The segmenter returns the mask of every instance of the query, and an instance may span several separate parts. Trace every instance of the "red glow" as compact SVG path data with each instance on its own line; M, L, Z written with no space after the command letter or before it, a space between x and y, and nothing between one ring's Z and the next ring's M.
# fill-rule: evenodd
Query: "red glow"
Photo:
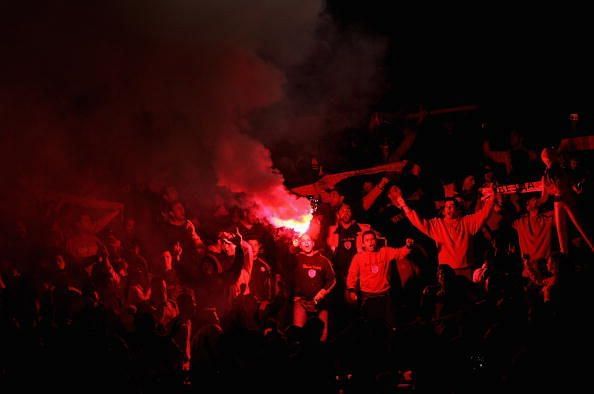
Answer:
M300 235L304 233L309 229L310 223L312 219L312 214L310 213L300 217L296 219L289 219L285 220L274 217L268 217L268 221L276 227L282 227L289 228L293 230Z
M260 143L241 133L235 132L226 134L219 142L217 157L215 163L219 186L223 186L235 193L244 193L246 205L253 209L256 216L267 219L274 226L278 228L285 227L302 234L308 230L312 219L312 210L310 202L307 198L300 197L288 191L284 184L283 176L273 166L269 151Z
M282 186L277 186L265 199L259 200L260 216L265 218L274 226L278 228L286 228L291 229L300 235L304 233L309 229L312 218L312 209L308 199L301 197L297 197L289 192Z

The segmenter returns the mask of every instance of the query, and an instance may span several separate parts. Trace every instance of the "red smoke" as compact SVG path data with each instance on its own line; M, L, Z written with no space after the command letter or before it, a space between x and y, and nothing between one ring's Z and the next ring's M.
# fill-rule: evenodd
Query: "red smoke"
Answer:
M255 206L257 216L265 218L276 227L288 227L299 233L304 233L308 228L313 214L309 200L290 193L283 184L283 176L273 167L269 152L262 144L247 136L238 132L232 132L221 137L216 158L215 167L218 178L218 185L223 186L236 193L244 193L250 205Z

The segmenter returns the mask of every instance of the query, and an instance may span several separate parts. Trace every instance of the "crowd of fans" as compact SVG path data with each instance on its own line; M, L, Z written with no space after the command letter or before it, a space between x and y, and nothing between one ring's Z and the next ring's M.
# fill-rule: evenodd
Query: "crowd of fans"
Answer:
M588 384L588 363L579 361L589 355L588 317L592 259L589 152L562 152L535 142L528 147L520 130L509 132L509 142L498 147L479 131L460 133L454 121L437 126L407 124L377 132L343 136L349 142L341 153L307 155L305 169L289 155L294 147L272 152L292 185L315 182L329 169L353 169L407 159L404 171L348 179L311 198L315 214L310 228L304 235L273 227L253 209L221 199L210 212L194 212L175 186L167 186L159 194L131 189L118 197L122 204L58 195L40 200L29 218L4 218L0 257L0 383L24 388L36 385L67 390L169 391L348 392L453 392L559 388ZM496 185L543 180L543 192L503 194Z

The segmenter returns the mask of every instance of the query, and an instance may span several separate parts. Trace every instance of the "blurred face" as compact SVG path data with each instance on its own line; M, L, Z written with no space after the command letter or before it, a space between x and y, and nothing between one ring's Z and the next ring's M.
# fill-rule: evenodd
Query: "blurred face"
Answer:
M330 205L335 207L340 205L342 203L343 199L343 198L336 190L332 190L330 193L329 198Z
M372 182L366 181L363 185L363 189L365 193L367 193L372 190L374 186Z
M545 147L541 153L541 159L547 168L551 167L551 166L553 162L553 156L549 149L546 149Z
M229 242L225 241L222 242L222 247L225 254L229 256L234 256L235 254L235 245Z
M463 190L472 190L474 187L476 182L474 176L470 175L472 176L467 176L464 180L462 187Z
M254 224L258 222L258 218L254 210L247 210L245 214L245 218L248 223Z
M253 253L254 257L257 257L260 253L261 246L259 241L255 239L251 240L248 241L248 242L252 248Z
M534 198L532 198L528 200L526 204L527 211L530 212L537 211L538 209L538 199Z
M388 197L392 200L394 200L401 196L401 191L397 186L393 185L389 188L388 193Z
M183 206L179 201L172 206L170 213L175 220L181 220L185 219L185 210Z
M168 251L164 251L161 256L164 269L167 270L167 271L172 269L172 263L173 259L171 253Z
M443 287L445 284L445 274L443 270L442 269L438 269L437 274L437 280L439 284L439 285Z
M377 243L376 236L373 234L366 234L363 238L363 249L368 252L372 252L375 251Z
M163 199L168 202L170 202L177 201L179 198L179 194L177 190L172 186L168 186L165 190L163 194Z
M65 261L62 255L57 255L56 258L56 265L58 269L58 270L62 271L65 269L66 265Z
M443 214L445 218L447 218L452 219L457 217L457 209L455 204L454 201L448 200L450 201L446 201Z
M125 230L127 233L131 233L134 232L135 228L135 220L130 218L126 220L125 225Z
M299 242L299 246L302 251L306 253L311 253L313 249L314 245L313 241L309 235L306 234L301 237Z
M348 223L351 221L352 217L352 211L350 207L350 206L343 204L339 210L338 213L338 217L340 221L344 223Z

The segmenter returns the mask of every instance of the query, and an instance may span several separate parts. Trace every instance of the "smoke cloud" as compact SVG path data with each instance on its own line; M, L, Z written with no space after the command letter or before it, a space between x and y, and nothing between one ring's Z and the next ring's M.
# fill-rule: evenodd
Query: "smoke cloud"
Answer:
M218 186L249 194L257 206L282 206L284 201L296 200L284 190L282 174L274 171L269 152L260 141L268 142L298 133L304 139L314 139L329 129L355 124L366 111L366 104L380 92L381 70L377 68L385 44L351 32L345 35L333 25L320 0L195 1L177 0L146 2L124 0L95 3L65 1L42 5L27 1L5 6L0 18L0 32L6 60L0 66L0 112L1 174L3 190L27 191L42 189L58 190L92 196L109 196L115 187L130 183L145 184L156 191L167 184L175 184L185 196L196 199L212 196ZM304 205L303 201L283 214L290 215Z

